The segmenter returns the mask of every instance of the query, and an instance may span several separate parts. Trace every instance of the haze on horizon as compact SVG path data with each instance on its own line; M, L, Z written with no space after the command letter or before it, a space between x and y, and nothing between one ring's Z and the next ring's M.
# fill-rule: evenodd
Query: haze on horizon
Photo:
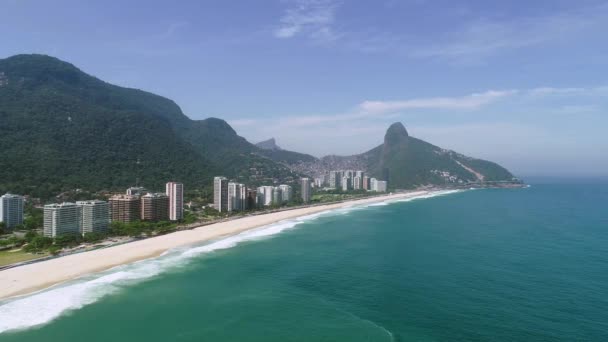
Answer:
M608 115L608 48L604 35L608 30L608 1L591 0L513 1L502 3L475 1L387 0L383 1L283 0L256 2L228 1L181 1L178 5L161 1L111 2L63 0L52 2L5 0L0 3L2 40L0 58L23 53L44 53L71 62L84 71L111 83L148 90L176 101L190 118L218 117L227 120L238 133L254 143L274 136L281 147L318 156L329 154L353 154L366 151L381 143L386 128L394 121L403 121L411 135L462 153L498 162L518 175L608 175Z

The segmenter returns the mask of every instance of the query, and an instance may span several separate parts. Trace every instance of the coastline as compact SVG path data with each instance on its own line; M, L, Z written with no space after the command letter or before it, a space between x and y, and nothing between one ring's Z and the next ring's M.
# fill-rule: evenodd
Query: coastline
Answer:
M8 269L0 271L0 300L33 293L64 282L90 274L104 271L114 267L160 256L171 249L210 241L238 234L250 230L282 221L342 208L388 201L423 197L437 192L431 191L414 191L360 199L332 204L314 206L245 217L198 227L190 230L183 230L164 235L92 251L75 254Z

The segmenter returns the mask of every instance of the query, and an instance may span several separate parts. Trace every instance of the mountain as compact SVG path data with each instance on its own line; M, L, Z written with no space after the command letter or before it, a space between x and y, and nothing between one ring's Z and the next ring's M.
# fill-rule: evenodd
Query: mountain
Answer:
M316 157L306 154L281 149L276 143L275 139L273 138L254 144L261 150L257 153L283 165L291 166L303 163L313 163L317 161Z
M0 192L8 191L46 197L66 189L80 188L93 190L106 189L120 189L134 184L138 178L141 184L153 189L162 189L165 182L171 180L183 181L187 187L210 187L213 175L222 174L243 182L256 183L278 179L289 181L296 177L291 170L267 157L259 154L259 149L238 135L225 121L218 119L190 120L173 101L144 91L111 85L83 72L71 64L52 57L41 55L18 55L0 60L0 158L3 162L0 168Z
M276 143L275 138L270 138L270 139L259 142L255 144L258 148L265 150L282 150Z
M393 189L402 189L425 185L465 184L471 183L505 181L513 181L514 177L509 171L495 163L469 157L450 150L443 149L419 139L410 136L402 123L398 122L391 125L386 132L384 139L384 143L364 153L350 156L326 156L315 162L293 165L293 169L299 172L318 175L333 170L364 170L370 175L376 178L389 181L389 187Z
M495 163L465 156L450 150L446 150L410 136L402 123L398 122L391 125L386 132L383 144L363 154L362 159L366 160L367 170L373 175L382 179L387 179L393 188L410 188L418 185L435 184L500 181L512 181L514 177L509 171Z

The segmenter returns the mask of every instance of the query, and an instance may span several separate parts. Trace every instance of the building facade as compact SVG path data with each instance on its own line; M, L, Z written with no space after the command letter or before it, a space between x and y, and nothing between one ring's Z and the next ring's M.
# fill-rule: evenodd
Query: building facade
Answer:
M376 190L374 191L381 192L387 192L387 181L383 181L377 180L376 183Z
M311 186L311 182L309 178L302 178L300 179L301 187L301 197L304 203L307 203L311 201L312 191Z
M3 222L7 230L11 230L15 227L19 225L23 224L24 198L21 196L8 193L0 197L0 222Z
M242 210L241 206L242 202L240 196L241 198L241 192L242 184L230 182L228 184L228 196L227 211L238 211Z
M54 238L58 236L72 234L82 234L81 227L82 218L81 217L81 207L73 203L65 202L61 204L50 204L44 206L44 226L43 233L45 237L50 237Z
M371 178L370 181L370 189L371 191L382 192L386 192L387 190L387 181L384 181L378 180L375 178Z
M132 195L115 195L110 198L109 201L111 220L126 223L136 221L141 219L141 201L140 196Z
M220 212L224 212L228 211L228 182L227 178L219 176L214 178L214 208Z
M346 175L342 177L341 187L342 191L347 191L351 189L352 189L352 187L351 178Z
M258 207L258 195L256 190L254 189L246 189L246 209L254 209Z
M248 209L248 190L245 184L240 184L240 192L239 197L240 205L240 209L243 210L243 211Z
M360 176L355 176L353 179L353 188L354 190L358 190L362 189L362 180Z
M286 203L292 200L293 198L293 191L292 186L283 184L279 186L281 193L282 203Z
M367 190L371 190L370 185L370 178L368 176L364 176L362 180L362 189Z
M141 197L141 219L149 221L165 221L169 219L169 198L166 194L162 193L149 193Z
M96 233L104 233L108 231L110 219L109 206L108 202L96 200L91 201L79 201L75 204L80 207L81 215L81 233L83 234L95 232Z
M183 196L183 184L175 182L168 182L166 185L166 194L169 199L169 220L174 221L178 221L183 219L183 203L184 205Z
M274 187L272 186L260 186L262 187L258 187L257 191L258 195L258 205L261 206L268 206L272 205L273 201L273 195Z

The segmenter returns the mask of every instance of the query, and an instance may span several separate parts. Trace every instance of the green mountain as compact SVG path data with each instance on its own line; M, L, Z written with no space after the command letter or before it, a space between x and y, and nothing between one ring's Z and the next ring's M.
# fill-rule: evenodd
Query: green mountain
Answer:
M295 171L316 176L326 174L332 170L363 170L373 177L383 180L388 180L390 189L404 189L427 185L451 185L503 181L513 182L514 177L509 171L495 163L483 160L468 157L450 150L443 149L421 140L410 136L402 123L397 122L391 125L386 132L383 144L364 153L350 156L338 156L334 155L326 156L316 160L291 164L290 167Z
M515 178L509 171L495 163L483 160L468 157L450 150L446 150L410 136L402 123L397 122L391 125L386 132L383 144L357 157L364 162L370 174L381 179L388 179L390 188L409 188L420 185L434 184L438 185L459 183L480 182L511 181Z
M33 195L45 198L64 190L79 188L90 190L118 189L133 185L139 177L141 184L153 189L161 189L167 180L183 181L187 187L209 187L214 174L222 174L249 183L256 183L277 179L290 181L295 175L288 168L260 154L259 149L241 137L223 120L212 118L198 121L189 119L173 101L144 91L115 86L88 75L69 63L45 55L20 55L0 60L0 158L3 162L0 172L0 192L9 191Z

